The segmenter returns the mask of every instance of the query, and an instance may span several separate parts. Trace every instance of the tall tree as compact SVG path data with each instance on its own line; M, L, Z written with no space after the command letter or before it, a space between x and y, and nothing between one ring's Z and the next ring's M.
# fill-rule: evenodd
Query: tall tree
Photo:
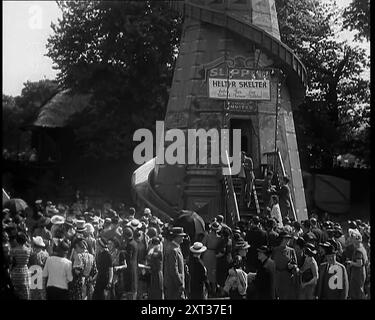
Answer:
M356 40L361 40L366 39L368 42L370 39L370 0L353 0L350 4L345 10L343 16L344 20L343 27L353 31L354 30L358 32L354 36Z
M55 94L57 93L58 89L57 83L54 81L46 79L34 82L28 81L25 83L20 95L15 97L9 96L3 94L3 146L8 149L14 151L24 151L23 149L29 147L29 140L30 136L28 133L21 130L23 126L31 124L36 118L41 106Z
M358 135L365 136L362 131L369 126L369 81L363 78L363 71L369 67L369 60L364 50L337 39L336 33L339 29L341 16L336 6L331 4L323 4L318 0L277 0L276 4L278 12L279 24L282 41L295 50L307 68L309 77L306 100L295 112L297 135L302 163L305 168L314 167L332 167L334 157L339 154L353 152L369 161L363 151L370 141L364 140L361 148L359 144ZM353 141L357 141L357 147L353 148Z
M81 151L80 157L94 159L121 159L131 156L133 148L132 135L137 128L153 128L156 119L162 119L165 111L179 39L181 22L177 14L168 9L168 2L152 1L92 1L88 2L72 1L59 1L58 3L62 11L62 19L52 26L54 33L48 40L48 55L55 63L59 70L58 79L63 86L82 92L89 92L93 94L90 103L92 107L71 119Z

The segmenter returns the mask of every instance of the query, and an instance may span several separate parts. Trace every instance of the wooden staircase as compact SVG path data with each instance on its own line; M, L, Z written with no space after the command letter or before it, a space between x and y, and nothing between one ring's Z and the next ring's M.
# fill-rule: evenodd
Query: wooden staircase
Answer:
M263 179L255 179L254 182L253 191L251 197L251 202L249 207L248 204L245 200L245 182L242 178L234 177L232 178L234 190L236 195L238 206L241 220L249 220L250 216L259 215L264 211L264 205L262 195L262 185L264 181Z

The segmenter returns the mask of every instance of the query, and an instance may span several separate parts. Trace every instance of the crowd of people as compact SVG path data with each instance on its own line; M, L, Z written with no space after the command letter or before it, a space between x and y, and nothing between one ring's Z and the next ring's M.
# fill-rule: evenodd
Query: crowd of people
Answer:
M2 294L9 298L40 300L80 300L199 299L368 299L370 295L370 225L359 220L336 223L329 221L319 221L313 217L300 223L270 212L261 216L252 216L249 221L240 221L231 228L226 224L222 215L217 215L206 227L205 231L190 237L182 226L174 226L173 221L163 222L147 208L138 211L133 207L127 208L123 205L115 210L108 206L101 210L90 208L81 203L70 205L54 205L49 201L44 205L42 200L37 200L30 212L12 212L8 209L3 209L3 265L5 284L2 288ZM278 200L273 196L274 204Z

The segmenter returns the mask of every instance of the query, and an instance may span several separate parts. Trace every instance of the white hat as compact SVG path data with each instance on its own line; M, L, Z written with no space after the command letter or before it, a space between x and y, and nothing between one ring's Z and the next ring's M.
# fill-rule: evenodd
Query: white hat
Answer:
M193 253L201 253L207 250L207 247L205 246L200 242L196 242L193 244L194 245L190 247L190 251Z
M86 231L86 227L85 226L86 224L84 220L76 220L76 230L77 232L81 232Z
M142 226L141 222L137 219L133 219L126 225L134 229L140 228Z
M87 232L89 233L93 233L95 230L92 224L88 223L87 222L84 226Z
M349 233L350 237L356 240L361 242L362 240L362 236L360 232L358 230L354 229L349 229Z
M45 244L42 237L40 236L35 237L31 238L33 239L34 244L40 247L45 247Z
M147 215L151 215L151 210L149 208L145 208L144 211L145 216L147 213Z
M62 216L58 215L54 215L51 219L51 223L55 225L64 224L65 222L65 218Z
M40 200L36 200L35 203L36 204L41 204L42 202L42 200L38 199Z

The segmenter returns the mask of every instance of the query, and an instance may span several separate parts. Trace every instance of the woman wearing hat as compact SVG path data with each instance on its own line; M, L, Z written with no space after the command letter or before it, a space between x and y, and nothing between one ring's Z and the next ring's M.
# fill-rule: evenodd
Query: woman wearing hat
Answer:
M227 293L232 300L241 300L246 298L247 286L247 275L240 266L243 264L241 255L235 256L233 261L228 272L228 276L226 280L225 285L223 289L225 293Z
M198 300L207 299L207 293L208 283L207 274L207 270L203 262L200 257L202 253L204 253L208 248L199 242L195 242L190 248L190 251L192 256L189 262L190 280L190 299L196 299Z
M86 241L82 238L77 238L73 244L74 251L72 258L72 271L73 275L72 290L72 300L83 300L87 298L87 292L86 279L90 277L92 278L96 273L96 268L94 256L89 253L87 249L87 245Z
M23 299L28 300L30 299L29 274L27 265L28 265L30 255L31 251L27 245L28 238L26 234L22 232L18 232L15 239L16 241L16 246L11 249L11 258L12 264L10 274L13 285L15 292L19 299Z
M202 242L207 248L206 252L203 255L203 262L207 269L208 280L210 289L209 292L210 296L215 296L217 289L217 255L219 252L219 248L221 240L220 232L221 230L221 226L218 222L214 221L210 226L210 231L204 238Z
M125 238L126 244L125 251L127 268L125 269L124 276L124 290L127 300L135 300L137 295L138 285L138 247L136 242L133 237L133 232L131 228L125 227L123 233L123 237Z
M32 235L34 237L41 237L43 240L45 245L45 249L50 255L52 252L52 233L47 228L50 224L52 219L43 217L39 222Z
M47 300L69 300L70 296L69 295L68 284L73 280L72 269L72 262L66 258L69 250L70 245L68 241L60 239L57 244L53 255L47 258L43 271L43 276L45 284L46 290L46 294Z
M366 251L362 243L362 235L357 231L352 233L352 242L354 246L355 250L351 259L346 262L347 270L348 268L349 286L349 299L354 300L365 299L365 292L364 287L366 279L366 270L368 263L368 256Z
M112 292L112 299L120 299L123 293L124 276L123 275L124 270L127 266L126 262L125 251L121 249L121 245L119 240L115 237L108 239L108 248L112 258L114 273L113 271Z
M148 248L149 238L144 231L144 227L141 222L140 226L133 231L133 235L134 239L137 244L137 249L138 253L137 256L138 264L142 264L142 265L146 264L146 257L148 252ZM147 295L148 280L149 280L145 270L138 267L138 292L137 290L138 299L145 299Z
M43 240L42 236L37 236L32 238L33 246L32 245L32 250L29 261L29 266L39 266L43 269L47 259L49 256L48 252L44 249L46 249L46 245ZM30 291L31 299L34 300L44 300L44 293L42 289L37 289L39 288L32 289L32 287Z
M306 243L303 250L304 254L304 261L302 265L299 270L300 283L299 285L298 296L299 300L313 300L314 298L316 285L318 280L318 266L316 261L314 257L317 253L317 251L314 245L310 243Z
M97 265L98 272L96 276L96 281L94 290L93 295L93 300L106 300L106 296L108 300L108 297L105 291L109 291L112 285L113 273L113 263L112 258L109 252L107 241L103 238L99 238L97 242L98 246Z
M148 299L153 300L160 300L164 298L163 289L163 271L162 269L163 257L160 238L158 236L154 236L150 241L150 245L148 253L146 260L149 267L150 265L150 284L148 294Z

